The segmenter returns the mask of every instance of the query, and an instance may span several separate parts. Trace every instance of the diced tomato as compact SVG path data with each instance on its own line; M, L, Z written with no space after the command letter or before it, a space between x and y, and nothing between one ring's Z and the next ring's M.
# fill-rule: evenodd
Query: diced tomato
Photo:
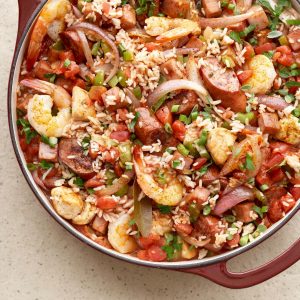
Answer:
M162 261L166 260L167 256L166 252L161 249L161 247L154 245L152 245L147 251L149 259L149 260L154 261Z
M117 207L118 203L119 202L112 197L110 196L100 196L102 197L97 197L96 202L96 206L101 209L105 210L109 209L113 209L113 208Z
M118 162L117 161L114 165L114 171L117 176L117 177L121 177L123 173L123 170Z
M93 177L85 182L84 185L85 188L93 188L98 187L104 185L105 182L104 181L102 178L98 178L97 175Z
M178 139L181 141L185 140L184 139L185 134L186 130L184 123L180 122L182 121L176 120L172 125L173 135Z
M137 253L137 257L142 260L149 260L148 253L148 251L146 250L139 250Z
M275 52L272 58L274 60L272 61L277 61L280 56L281 58L281 53L279 52Z
M272 182L268 175L264 169L263 167L258 173L255 178L257 183L261 186L262 185L267 184L265 185L271 186Z
M295 61L292 55L293 54L288 55L286 54L282 54L277 60L277 62L284 66L291 66Z
M266 43L263 45L255 47L255 49L254 49L256 54L264 54L262 53L266 52L276 49L276 44L272 43Z
M268 217L273 223L278 221L279 220L283 217L283 211L282 207L281 200L277 198L275 198L270 202L269 206L267 216L268 214Z
M268 228L272 225L268 217L269 216L265 216L262 221L263 221L263 224Z
M123 131L128 130L128 129L127 125L123 123L120 123L116 125L115 128L116 131Z
M29 146L26 142L25 136L20 136L19 140L20 146L23 152L26 152L28 148L28 146Z
M103 2L102 7L102 9L105 14L109 14L110 10L111 6L110 8L110 3L106 2Z
M138 240L138 242L141 248L145 249L149 249L152 245L159 243L160 239L160 236L158 235L150 234L149 236L145 237L140 237Z
M272 168L278 165L284 160L284 156L280 153L275 153L275 154L271 156L271 157L267 162L266 164L265 164L267 168Z
M86 83L83 79L79 78L77 78L74 85L79 87L83 89L86 89Z
M115 131L110 134L110 138L113 139L118 140L116 141L123 142L129 140L130 136L130 135L129 131Z
M241 84L242 84L250 78L253 74L253 70L244 70L246 71L242 71L242 72L237 74L237 76Z
M101 86L92 86L89 92L89 96L92 101L96 101L101 105L103 105L102 94L103 94L108 90L105 87Z
M207 161L207 159L205 158L197 158L194 164L193 165L193 170L197 170L201 169L201 168Z
M246 51L244 55L244 58L247 60L251 59L255 54L254 49L252 46L253 45L247 44L245 47Z
M270 145L270 147L273 153L277 153L286 154L291 148L292 147L288 144L283 142L271 142Z
M75 58L73 53L70 49L69 51L62 51L59 53L59 57L62 62L63 62L67 59L69 59L71 61L75 61Z
M269 173L269 177L271 178L272 182L278 182L282 181L285 177L285 175L283 171L282 172L281 168L274 168L276 169L272 169Z
M73 61L71 61L71 63L69 67L64 71L64 74L65 78L75 79L75 75L79 74L80 73L80 69L78 65Z
M156 112L156 116L161 123L165 125L167 123L172 124L172 114L168 106L163 106Z
M300 199L300 187L291 187L293 188L289 188L291 189L289 190L291 194L294 198L295 199L297 200Z
M176 230L178 232L189 235L192 232L193 228L190 224L184 224L178 223L180 224L176 224L174 227Z
M71 94L72 92L72 90L74 86L74 82L70 79L67 79L60 77L56 79L55 84L62 87Z
M123 121L125 121L129 118L127 118L128 110L125 108L120 108L118 109L117 110L117 114L119 115L119 119Z
M161 50L162 48L160 44L152 42L148 42L150 43L145 43L145 46L147 50L151 52L155 50Z
M280 46L276 48L276 52L277 51L283 54L292 54L292 51L290 47L286 45L282 45L284 46Z
M280 200L281 202L283 211L286 213L291 210L294 206L296 202L294 198L291 195L287 194L283 196L282 196Z
M240 235L237 233L236 233L231 240L227 240L227 242L226 242L229 247L232 248L238 246L240 239Z

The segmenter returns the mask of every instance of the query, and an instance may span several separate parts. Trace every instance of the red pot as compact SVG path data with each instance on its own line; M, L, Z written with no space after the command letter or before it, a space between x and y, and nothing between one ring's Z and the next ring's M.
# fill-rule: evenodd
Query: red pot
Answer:
M11 138L18 161L22 171L28 183L40 202L51 215L57 221L76 237L85 243L100 251L113 257L137 264L152 267L170 269L199 275L209 279L216 283L229 288L243 288L253 286L273 277L286 269L295 263L300 259L300 238L292 246L279 256L264 265L249 271L241 273L233 273L228 270L226 264L228 260L254 247L273 234L285 224L300 208L300 202L281 220L275 224L263 235L251 243L245 246L217 256L199 260L175 262L165 262L161 263L144 261L139 260L136 258L121 254L103 247L89 239L80 233L65 220L58 216L45 196L33 180L31 174L27 169L25 160L19 144L16 125L16 90L20 69L20 64L27 44L28 34L34 21L46 0L18 0L19 4L19 25L15 52L11 69L8 91L8 115ZM299 3L293 1L295 7L299 10Z

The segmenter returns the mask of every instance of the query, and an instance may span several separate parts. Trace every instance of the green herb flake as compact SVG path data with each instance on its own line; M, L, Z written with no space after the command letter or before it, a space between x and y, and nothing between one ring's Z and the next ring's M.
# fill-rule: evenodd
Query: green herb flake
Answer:
M164 214L168 214L171 213L172 207L165 205L158 204L157 206L160 212L160 213Z
M55 165L52 163L48 162L44 160L41 160L39 164L42 169L47 170L53 167Z
M32 139L37 136L37 134L31 127L29 121L28 121L24 119L18 119L17 121L17 125L22 127L21 133L23 133L25 134L25 138L26 144L30 144Z
M79 187L83 187L84 186L84 182L82 178L78 177L76 177L73 181L73 183L77 185Z
M255 169L252 158L250 155L250 154L247 153L246 156L245 168L248 170L252 170L251 171Z
M50 80L48 81L51 83L55 83L55 82L57 75L53 73L46 73L48 74L44 74L44 77Z
M242 42L241 38L238 32L232 31L229 33L229 37L238 43L241 44Z
M139 117L140 117L140 113L138 112L136 112L134 117L131 122L130 121L129 128L130 130L134 130L134 128L137 122Z
M64 62L64 67L68 68L71 64L71 61L68 59L67 58Z

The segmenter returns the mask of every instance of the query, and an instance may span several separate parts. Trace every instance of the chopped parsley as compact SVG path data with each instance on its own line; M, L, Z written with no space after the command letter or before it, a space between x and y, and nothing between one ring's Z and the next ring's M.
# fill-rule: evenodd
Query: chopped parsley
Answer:
M267 212L268 210L268 206L262 206L261 208L255 205L251 208L261 217L259 218L263 218L263 214Z
M300 82L293 81L289 81L285 83L285 85L287 88L294 87L300 87Z
M168 261L169 260L172 260L176 254L177 253L182 250L182 243L180 243L177 235L174 235L170 233L169 233L165 235L166 240L166 244L160 248L166 252Z
M64 62L64 67L68 68L71 64L71 61L68 59L67 58Z
M37 136L37 133L32 129L28 120L22 119L18 119L17 121L17 125L22 127L21 133L23 133L25 134L25 138L26 144L30 144L31 140L36 136Z
M55 148L57 144L58 140L56 137L48 137L44 135L41 135L41 141L45 144L49 145L51 148Z
M136 225L136 223L135 219L131 219L128 224L129 226L133 226L135 223Z
M78 177L75 177L74 181L73 179L73 183L77 185L79 187L83 187L84 186L84 182L82 178Z
M273 55L274 55L275 51L271 51L273 50L265 52L262 54L264 55L270 59L272 59Z
M140 113L138 112L136 112L134 117L131 122L130 121L129 128L130 130L134 130L134 128L137 122L139 117L140 117Z
M286 20L286 22L288 25L292 25L299 26L300 24L300 19L289 19L291 20Z
M168 214L171 213L172 207L165 205L158 204L157 206L160 212L160 213L164 214Z
M47 170L53 167L55 165L52 163L48 162L44 160L42 160L39 164L39 165L42 169Z
M54 83L56 79L57 75L53 73L46 73L48 74L44 74L44 77L48 79L49 79L50 84L51 83Z
M248 170L253 170L255 169L252 158L250 155L250 154L247 153L246 156L245 168Z

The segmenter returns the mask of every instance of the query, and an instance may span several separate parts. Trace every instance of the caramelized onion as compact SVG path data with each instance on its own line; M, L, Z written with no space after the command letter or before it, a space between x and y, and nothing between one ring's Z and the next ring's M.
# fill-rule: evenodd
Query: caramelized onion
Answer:
M198 83L183 79L177 79L175 80L170 80L163 83L156 88L149 96L147 102L149 107L151 107L161 98L167 94L178 90L192 90L196 92L199 96L203 97L203 98L207 96L207 92L203 86Z
M112 50L113 55L114 57L114 61L113 68L107 78L106 78L104 83L107 83L117 72L119 67L120 59L119 52L116 45L115 44L110 38L108 34L103 30L96 26L85 22L80 23L72 26L67 29L70 30L80 30L87 34L90 34L96 38L104 41L109 45Z
M83 51L88 64L90 68L92 68L94 63L92 56L90 47L85 34L81 30L77 30L77 33L81 42Z
M124 88L124 91L127 97L129 97L132 102L131 106L132 105L135 108L137 108L141 106L141 104L140 102L137 98L131 91L130 89L126 88Z
M254 194L252 189L248 187L244 186L239 186L224 195L218 200L214 209L214 213L219 216L239 203L244 201L247 200L253 200L254 198Z
M94 193L99 197L104 196L109 196L114 194L119 191L122 187L130 182L134 175L134 172L132 171L126 171L121 177L114 181L112 185L100 190L98 190Z

